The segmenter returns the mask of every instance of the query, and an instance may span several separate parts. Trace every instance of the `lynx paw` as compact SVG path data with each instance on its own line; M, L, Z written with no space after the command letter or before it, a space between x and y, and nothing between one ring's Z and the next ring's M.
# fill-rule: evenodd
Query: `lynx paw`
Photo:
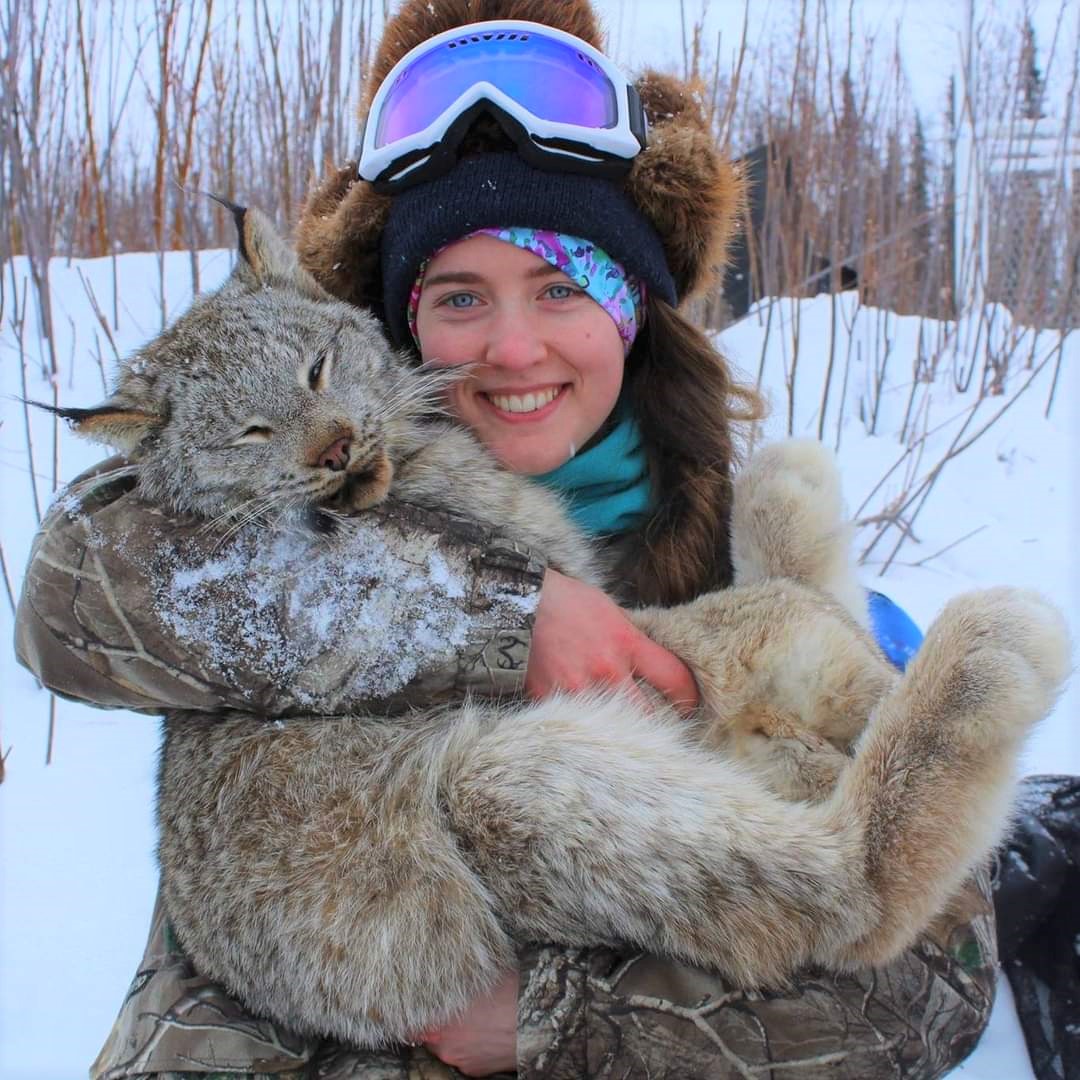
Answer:
M739 583L747 583L767 577L802 576L801 564L806 554L825 544L835 543L835 535L842 525L842 505L839 478L833 457L819 442L800 439L770 444L756 453L735 478L732 529L737 572L741 561L746 570Z
M788 498L798 496L816 501L825 500L840 513L840 479L834 456L819 442L809 439L789 439L765 446L754 454L737 476L735 484L737 499L755 500L764 497L773 488Z
M1043 717L1051 709L1069 673L1071 665L1069 633L1062 613L1039 593L1025 589L1001 587L965 594L951 601L933 625L921 652L944 659L954 657L954 669L949 690L961 712L977 711L1000 730L1025 730Z
M844 515L839 475L832 453L813 440L786 440L758 451L735 480L732 521L732 554L737 584L751 584L772 578L792 578L835 597L863 626L867 623L866 603L849 555L850 533Z

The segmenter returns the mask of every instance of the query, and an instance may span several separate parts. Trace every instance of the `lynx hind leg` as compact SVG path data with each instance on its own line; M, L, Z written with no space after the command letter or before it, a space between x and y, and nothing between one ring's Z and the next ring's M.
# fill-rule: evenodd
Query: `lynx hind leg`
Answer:
M440 804L468 862L491 890L502 921L516 940L556 940L575 946L618 943L720 969L742 986L777 985L811 961L833 969L886 960L905 943L879 931L892 925L888 884L870 876L870 846L881 832L879 805L886 804L892 787L907 782L907 760L867 755L856 793L848 780L858 761L842 772L839 788L847 797L814 805L777 799L752 770L690 744L685 725L661 708L650 716L633 697L554 697L511 716L478 715L449 739L441 769ZM943 899L952 891L952 858L910 847L898 851L887 872L906 880L916 876L949 878ZM930 778L917 777L907 785L907 798L924 808L939 797ZM884 947L861 949L862 943L882 940ZM963 783L959 767L949 779Z
M878 916L876 899L865 883L862 828L821 806L813 807L778 799L751 770L691 744L685 723L662 708L645 712L636 696L555 696L512 716L487 716L459 747L451 739L443 766L442 806L467 858L495 895L498 911L515 940L556 940L574 946L609 944L631 945L721 970L743 986L777 985L821 951L820 941L851 943L872 929Z
M939 911L972 868L997 843L1008 822L1016 761L1023 736L1051 709L1071 666L1068 633L1061 613L1034 591L1001 588L963 595L950 603L932 626L923 645L894 693L884 702L857 746L856 762L843 776L837 797L840 812L866 820L867 873L880 898L883 917L879 925L851 952L852 963L878 963L906 945Z
M447 831L431 779L431 760L448 719L414 717L412 728L370 717L306 717L272 723L239 715L207 722L203 715L169 717L160 775L158 815L164 898L174 927L199 972L223 984L252 1010L305 1035L330 1036L362 1047L412 1039L419 1030L440 1025L489 988L513 960L513 947L492 907L489 892L466 865L454 837Z
M734 480L732 519L732 549L736 584L751 584L774 578L792 578L834 596L864 628L869 622L865 592L857 580L851 553L851 527L845 520L839 475L833 455L816 440L793 439L772 444L755 453Z

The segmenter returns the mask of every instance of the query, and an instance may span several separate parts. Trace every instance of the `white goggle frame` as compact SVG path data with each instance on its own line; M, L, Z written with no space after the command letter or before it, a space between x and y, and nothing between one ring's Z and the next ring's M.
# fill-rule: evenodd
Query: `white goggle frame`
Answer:
M387 192L399 190L448 170L454 162L452 153L471 120L489 104L526 159L540 167L612 176L624 173L647 142L647 120L635 87L605 55L576 36L546 25L523 20L491 20L454 28L439 34L410 50L390 71L375 94L365 124L358 169L359 176ZM443 109L427 127L380 147L375 146L381 111L400 73L426 54L456 40L475 41L488 35L526 32L561 42L584 54L608 80L614 91L618 115L614 127L598 128L544 119L533 113L490 82L477 81ZM456 123L467 117L468 123Z

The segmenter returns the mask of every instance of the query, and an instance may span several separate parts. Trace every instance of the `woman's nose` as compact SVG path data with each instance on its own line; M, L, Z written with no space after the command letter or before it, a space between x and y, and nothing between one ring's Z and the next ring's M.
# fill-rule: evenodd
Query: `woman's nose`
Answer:
M539 328L529 314L516 310L501 313L490 323L485 360L488 366L509 369L522 369L542 361L546 356L547 348Z

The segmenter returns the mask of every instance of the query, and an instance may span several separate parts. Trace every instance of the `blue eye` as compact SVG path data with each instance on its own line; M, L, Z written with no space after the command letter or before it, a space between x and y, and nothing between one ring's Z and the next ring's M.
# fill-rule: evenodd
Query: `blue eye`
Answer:
M553 283L547 290L548 296L552 299L561 300L579 294L581 290L567 283Z
M455 309L462 310L472 307L476 297L471 294L462 292L453 294L441 301L448 306Z

